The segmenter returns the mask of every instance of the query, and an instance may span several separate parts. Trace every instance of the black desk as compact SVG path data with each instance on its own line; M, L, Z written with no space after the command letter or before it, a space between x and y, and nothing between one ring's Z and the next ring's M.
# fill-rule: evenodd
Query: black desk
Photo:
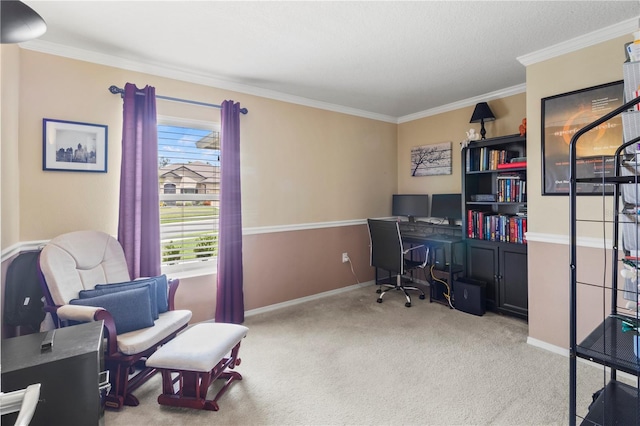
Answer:
M103 321L96 321L55 330L52 349L42 351L40 344L47 333L38 333L1 340L2 368L1 376L3 393L26 388L30 384L41 383L40 398L31 425L60 425L71 426L104 425L104 409L100 393L100 374L103 370ZM9 424L13 425L17 413L2 416L2 425Z
M400 230L403 242L414 245L424 245L429 248L431 263L434 267L431 275L430 286L430 301L442 302L451 307L447 301L439 297L437 281L433 279L434 275L437 279L445 279L449 288L449 296L452 297L453 291L453 279L465 271L465 245L461 235L462 231L460 226L449 226L415 222L417 223L401 223Z

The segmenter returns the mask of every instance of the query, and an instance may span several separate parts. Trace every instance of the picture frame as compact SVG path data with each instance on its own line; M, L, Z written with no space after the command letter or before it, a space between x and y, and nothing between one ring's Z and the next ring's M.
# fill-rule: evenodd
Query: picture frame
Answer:
M542 146L542 195L569 195L569 154L571 138L578 130L624 104L624 82L620 80L541 99ZM613 154L623 139L622 117L618 116L581 136L576 147L577 160L576 169L576 178L587 178L612 176L614 164ZM577 184L577 195L613 195L613 187L601 183Z
M411 161L410 165L411 169L411 176L415 177L452 174L452 141L435 144L416 146L411 148Z
M84 172L107 173L108 126L106 125L43 118L43 171L63 171Z

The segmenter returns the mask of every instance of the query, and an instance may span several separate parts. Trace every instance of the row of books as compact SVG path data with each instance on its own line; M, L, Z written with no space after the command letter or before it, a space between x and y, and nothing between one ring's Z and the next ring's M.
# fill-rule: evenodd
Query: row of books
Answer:
M522 244L526 244L527 218L526 216L499 214L490 213L476 210L468 210L468 221L467 237L475 239Z
M526 182L522 173L515 173L511 174L499 174L497 177L497 202L526 202Z
M515 166L511 166L511 160L518 157L518 152L508 150L492 149L488 147L480 147L482 148L471 149L467 149L466 154L466 171L474 171L497 170L503 168L510 168ZM516 166L520 168L524 166Z

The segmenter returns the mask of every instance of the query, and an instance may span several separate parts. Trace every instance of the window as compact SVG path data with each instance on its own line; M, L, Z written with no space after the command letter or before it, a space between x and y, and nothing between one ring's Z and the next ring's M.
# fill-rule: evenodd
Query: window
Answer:
M163 272L197 271L212 272L216 265L218 233L220 174L220 149L219 132L212 123L174 122L167 120L159 120L158 128L158 164L160 212L161 263Z

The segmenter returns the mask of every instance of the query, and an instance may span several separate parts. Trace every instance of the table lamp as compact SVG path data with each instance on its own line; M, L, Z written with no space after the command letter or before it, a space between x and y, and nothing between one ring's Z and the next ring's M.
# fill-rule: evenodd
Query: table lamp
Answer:
M486 139L486 131L484 125L484 121L494 121L495 117L490 108L486 102L483 102L476 104L474 111L470 120L470 123L474 123L481 122L481 129L480 133L481 135L481 139Z

